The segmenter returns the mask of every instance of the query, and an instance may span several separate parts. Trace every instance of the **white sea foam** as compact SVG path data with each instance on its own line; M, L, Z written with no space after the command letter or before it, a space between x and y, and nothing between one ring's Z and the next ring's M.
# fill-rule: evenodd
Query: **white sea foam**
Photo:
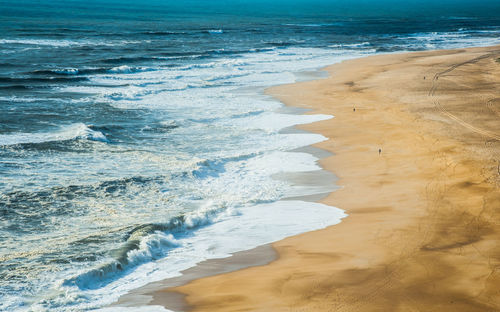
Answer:
M274 112L269 112L254 116L249 116L245 118L227 120L227 122L232 125L244 129L261 129L270 132L275 132L283 129L289 127L301 124L306 124L324 120L332 119L332 116L328 115L315 114L309 115L282 114Z
M76 139L81 139L104 142L108 141L106 137L101 132L92 130L89 127L82 123L75 123L61 128L53 132L23 133L0 134L0 146L4 146L20 144L35 144L47 142L66 141Z
M329 46L329 47L334 48L355 48L366 47L370 46L370 42L359 42L361 43L343 44L334 44Z
M133 69L130 67L126 65L122 65L122 66L115 67L109 70L109 72L114 73L129 73L133 72Z
M207 259L222 258L228 257L231 253L250 249L307 231L315 230L339 223L342 218L346 216L342 210L322 204L299 201L281 201L273 203L254 205L239 209L237 213L229 213L219 214L217 218L211 220L211 225L199 228L191 234L184 233L178 233L175 239L177 247L169 251L167 258L154 262L148 262L118 280L113 281L104 287L84 291L85 296L96 299L92 302L79 302L74 300L73 293L81 293L81 289L72 287L61 286L60 300L64 303L64 298L68 298L69 307L76 309L87 309L96 308L112 302L130 289L136 288L151 282L179 275L181 271ZM106 308L101 311L113 311L113 308ZM145 240L150 241L149 236Z
M409 50L417 48L434 49L449 49L456 48L475 47L496 45L500 43L500 39L493 36L489 37L471 37L469 31L461 31L457 32L434 32L416 33L400 37L401 45L399 52L407 49ZM497 33L499 31L493 31Z
M217 200L207 200L196 210L187 214L181 225L166 232L158 231L140 238L138 247L127 252L125 266L118 267L118 263L113 260L110 266L89 271L78 272L76 276L59 285L60 292L56 298L51 298L50 302L58 301L79 308L95 308L111 302L127 291L151 281L173 276L205 259L225 257L230 253L251 248L292 235L338 223L344 215L341 210L321 204L298 201L277 202L266 204L254 204L266 200L274 201L277 197L269 192L276 191L276 186L269 185L266 177L278 172L303 172L320 170L315 157L310 154L294 152L277 151L259 156L249 155L240 155L228 163L203 165L219 171L218 165L222 171L215 176L208 174L197 181L201 199L211 198L211 193L225 188L224 194L218 196ZM323 140L323 136L312 134L279 135L286 141L290 139L298 146ZM93 300L75 301L75 294L81 294ZM234 206L244 198L248 203L239 207ZM294 136L304 137L304 141L298 140ZM309 190L308 195L315 191Z
M123 65L115 67L109 69L109 73L110 73L121 74L119 73L126 74L133 73L150 71L154 70L154 69L146 67L131 67L126 65Z
M79 70L75 68L66 68L62 69L58 69L54 70L55 73L60 74L71 75L75 75L79 73Z
M99 101L104 101L115 107L123 109L129 108L134 109L140 108L151 109L177 109L184 106L188 103L191 108L200 105L200 114L213 116L222 115L227 116L227 109L233 109L233 105L227 105L227 101L234 101L244 107L269 110L269 101L261 101L255 91L251 97L247 95L238 96L233 92L240 87L253 87L261 89L278 83L289 83L297 81L296 72L311 70L347 59L358 57L372 53L371 51L340 50L329 50L314 48L289 48L285 50L270 50L257 53L246 53L237 58L220 59L216 61L188 65L178 68L159 69L154 71L140 72L129 72L129 68L121 66L116 69L117 73L127 73L127 76L105 74L92 77L92 81L101 86L71 86L59 88L63 92L95 93ZM268 131L276 130L276 121L268 123ZM117 86L113 88L108 88L104 85ZM268 121L261 121L261 126Z
M68 46L77 44L77 42L68 40L62 40L42 39L0 39L0 44L17 44L30 45L45 46L62 47L66 47Z
M55 283L60 292L39 304L57 310L56 302L60 302L61 307L94 308L109 303L125 292L157 278L172 276L204 259L226 256L230 253L250 248L292 235L337 223L343 215L339 210L319 204L300 202L274 202L285 194L289 194L287 182L272 179L271 175L282 172L306 172L320 170L316 158L309 154L288 151L325 140L321 135L306 133L278 133L281 129L295 125L333 118L326 115L298 115L272 112L282 105L259 93L263 88L280 82L284 83L296 81L295 71L308 70L356 56L316 49L289 49L285 51L270 50L260 53L245 54L239 59L225 59L178 69L165 69L147 72L131 72L129 67L118 67L113 71L91 78L96 84L128 85L111 88L97 86L64 87L63 91L95 93L99 99L117 107L129 109L145 108L153 110L167 110L175 114L176 122L166 121L162 125L182 124L172 129L178 137L196 137L228 145L217 154L207 154L205 159L199 160L193 174L196 178L191 186L182 186L183 194L200 207L186 214L182 226L175 231L155 232L142 237L137 246L127 251L124 260L104 259L94 264L94 268L81 268ZM245 140L238 143L238 148L232 148L235 134L245 136ZM142 205L149 211L158 201L147 199ZM304 218L302 209L312 209L310 223ZM318 189L308 188L306 194L325 192L324 188ZM239 92L239 87L255 87L250 93ZM75 300L77 294L85 296L88 300ZM142 189L139 194L147 194Z
M45 46L58 47L81 46L117 46L129 44L139 43L141 42L135 41L128 41L124 40L116 41L92 40L73 40L63 39L59 40L55 39L34 39L16 38L14 39L0 39L0 45L5 44L16 44L34 46Z

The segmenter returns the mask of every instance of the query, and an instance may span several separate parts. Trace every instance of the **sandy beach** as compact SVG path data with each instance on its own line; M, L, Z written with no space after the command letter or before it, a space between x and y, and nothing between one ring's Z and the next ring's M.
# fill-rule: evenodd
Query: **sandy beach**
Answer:
M341 189L330 194L323 202L346 210L349 215L339 224L325 229L288 238L272 245L278 253L278 259L268 264L196 280L185 285L160 292L156 296L173 291L183 294L188 305L195 311L500 311L500 158L500 47L466 49L382 55L348 61L328 67L330 78L270 88L268 92L288 105L313 109L311 113L331 114L336 118L303 126L301 128L330 138L316 146L334 153L321 161L321 165L338 176Z

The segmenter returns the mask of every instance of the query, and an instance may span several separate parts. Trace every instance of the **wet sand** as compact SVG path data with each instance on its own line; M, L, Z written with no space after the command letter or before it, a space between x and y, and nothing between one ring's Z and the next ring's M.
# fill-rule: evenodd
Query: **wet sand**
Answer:
M336 118L302 126L304 130L322 134L330 139L315 146L334 153L321 161L321 165L338 176L341 189L329 194L322 202L345 209L349 216L338 225L288 238L272 245L279 255L272 263L195 280L185 285L156 292L155 298L174 292L181 293L191 311L500 311L500 153L500 47L481 48L373 56L345 62L328 67L330 78L270 88L268 92L288 105L313 109L312 113L332 114Z
M248 267L264 265L269 263L277 258L276 252L269 243L252 249L235 253L229 257L218 259L211 259L198 263L196 266L181 272L183 275L151 283L139 288L133 290L119 298L120 299L109 307L114 308L118 308L122 307L133 308L140 310L140 307L148 305L159 306L163 306L174 311L186 311L190 308L187 304L182 293L158 290L184 285L194 280L201 278L234 271Z

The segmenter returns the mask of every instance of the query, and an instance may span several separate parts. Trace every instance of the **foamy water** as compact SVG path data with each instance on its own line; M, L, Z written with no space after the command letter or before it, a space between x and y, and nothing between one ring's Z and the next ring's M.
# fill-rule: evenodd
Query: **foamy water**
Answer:
M15 133L0 135L0 146L4 146L24 144L37 144L47 142L63 141L83 139L106 142L109 140L99 131L94 131L84 124L82 123L78 123L62 127L58 131L42 133L44 132L36 133Z
M47 179L41 182L27 171L19 173L9 186L13 191L5 198L22 197L31 205L44 201L87 210L85 214L75 213L49 225L51 230L36 233L38 245L27 244L5 259L12 262L21 254L34 258L47 257L54 252L77 255L83 251L79 246L113 250L89 262L78 261L57 265L52 272L40 272L37 283L26 289L36 296L10 294L2 304L5 309L23 309L23 305L42 310L91 309L107 305L129 290L156 279L171 277L205 259L226 257L231 253L251 248L289 236L338 223L344 215L339 209L309 202L277 201L285 195L305 195L324 192L324 187L300 186L285 180L271 178L274 174L290 172L312 172L320 170L311 154L291 151L326 139L318 134L280 132L287 127L332 118L326 115L296 115L276 111L283 105L262 94L263 89L276 83L290 83L296 80L295 72L314 69L336 61L361 56L364 52L347 54L320 49L291 49L286 51L271 50L257 54L241 54L237 60L227 59L175 69L132 70L128 67L120 67L89 77L91 86L73 86L55 87L56 92L93 94L73 101L98 101L124 111L141 109L156 112L157 121L137 129L141 135L152 136L152 144L141 147L123 146L122 139L110 132L108 127L81 123L58 126L52 130L28 133L14 132L0 135L0 145L14 149L91 149L91 163L87 152L71 155L43 155L39 163ZM43 197L14 191L31 184L36 195L53 184L60 185ZM77 70L65 69L62 74L74 75ZM74 173L84 167L85 176ZM135 172L136 177L125 177Z

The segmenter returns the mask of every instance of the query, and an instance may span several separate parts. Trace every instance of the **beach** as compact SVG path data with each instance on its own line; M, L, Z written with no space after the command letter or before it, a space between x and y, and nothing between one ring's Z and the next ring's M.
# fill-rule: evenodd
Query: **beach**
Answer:
M195 280L185 285L156 292L155 301L174 292L181 294L192 311L500 311L500 193L498 186L500 175L498 152L500 145L500 46L489 47L378 55L343 62L326 68L330 76L324 79L272 87L266 91L289 106L312 109L307 113L332 115L336 118L299 126L303 130L324 135L329 139L313 146L329 151L332 155L320 161L321 166L337 175L340 189L329 194L321 203L344 209L348 215L341 223L324 229L293 236L272 244L277 254L276 260L266 264Z

